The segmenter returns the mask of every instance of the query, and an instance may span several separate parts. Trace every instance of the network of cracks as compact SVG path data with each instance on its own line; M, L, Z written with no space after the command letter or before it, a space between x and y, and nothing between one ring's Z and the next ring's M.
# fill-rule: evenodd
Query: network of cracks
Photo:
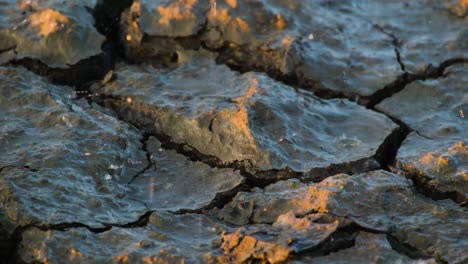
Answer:
M389 262L466 263L468 164L468 101L467 92L468 34L466 1L421 1L417 3L377 1L318 1L314 2L269 0L261 1L106 1L58 4L46 1L7 1L2 10L0 50L1 76L0 177L0 258L7 263L119 262L164 263L192 262L233 263L251 262L270 263L292 262L359 263Z

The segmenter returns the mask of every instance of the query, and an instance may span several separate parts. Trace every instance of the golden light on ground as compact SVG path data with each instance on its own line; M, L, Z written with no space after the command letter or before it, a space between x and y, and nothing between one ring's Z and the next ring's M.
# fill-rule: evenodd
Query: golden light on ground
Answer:
M277 19L276 23L276 27L278 30L282 30L286 28L287 24L285 20L282 15L278 13L277 15L276 13L276 19Z
M427 166L433 163L434 163L435 159L436 159L435 156L440 154L432 152L431 152L421 156L418 160L418 162L423 165Z
M211 19L217 23L226 24L230 22L232 18L230 16L228 10L224 8L219 8L221 9L211 9L210 16ZM214 10L216 11L213 11Z
M84 255L79 251L73 248L70 249L70 254L69 258L71 261L83 259L84 257Z
M238 26L241 30L242 31L246 32L250 30L249 26L248 25L245 21L238 17L235 20Z
M127 254L123 254L123 255L118 256L114 258L115 261L119 263L127 263L129 260L129 256Z
M127 97L126 101L128 102L126 103L132 103L133 99L131 97Z
M237 0L225 0L226 3L232 8L236 8L237 6Z
M126 35L126 40L129 41L133 40L132 39L132 36L129 34Z
M216 4L212 4L211 7L208 17L209 20L216 25L221 26L225 26L235 28L239 30L241 32L249 32L250 28L247 22L245 22L242 18L238 17L231 17L229 13L229 10L225 8L218 8L217 9Z
M222 248L225 255L230 257L229 259L234 261L236 263L242 263L252 258L262 258L267 260L271 263L279 263L287 259L292 250L289 248L278 244L272 243L267 242L259 240L249 235L243 235L241 229L237 229L234 233L228 234L223 235L223 241Z
M70 20L60 12L51 9L47 9L42 11L37 12L30 16L30 20L31 26L39 28L39 33L43 36L47 36L63 27L65 24L70 22Z
M254 138L249 128L248 111L246 107L246 101L252 97L256 93L258 85L258 80L254 78L251 82L248 89L244 95L235 99L239 110L235 114L229 113L224 113L232 115L230 120L237 128L241 130L244 135L251 141L254 141Z
M157 11L161 16L158 22L163 25L169 25L170 21L175 20L182 20L195 19L195 16L192 11L193 6L198 0L179 0L166 7L161 6L157 8Z
M282 44L285 46L290 46L292 43L294 39L292 36L288 35L286 37L282 39Z

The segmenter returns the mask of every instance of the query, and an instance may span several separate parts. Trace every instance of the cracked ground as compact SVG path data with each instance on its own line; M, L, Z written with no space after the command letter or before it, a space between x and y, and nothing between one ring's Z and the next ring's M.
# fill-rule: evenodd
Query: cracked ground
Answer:
M52 1L0 0L0 263L468 263L468 2L464 0L373 1L225 0L121 0Z

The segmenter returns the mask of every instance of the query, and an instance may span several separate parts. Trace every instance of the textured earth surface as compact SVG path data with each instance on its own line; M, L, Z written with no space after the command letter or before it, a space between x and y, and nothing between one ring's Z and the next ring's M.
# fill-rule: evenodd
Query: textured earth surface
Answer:
M468 263L468 199L468 0L377 1L226 0L110 0L78 1L0 0L0 263Z

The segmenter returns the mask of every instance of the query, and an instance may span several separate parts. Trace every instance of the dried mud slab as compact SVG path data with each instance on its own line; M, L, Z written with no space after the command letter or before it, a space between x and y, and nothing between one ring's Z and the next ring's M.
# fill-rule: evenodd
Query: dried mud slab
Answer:
M375 234L364 232L360 232L356 239L355 246L351 248L342 250L327 256L317 257L308 257L300 258L291 262L296 264L303 263L354 263L358 264L365 263L417 263L433 264L437 263L434 259L426 260L414 260L393 250L385 235L383 234Z
M18 1L10 0L3 3L0 7L0 63L26 58L36 59L51 67L65 68L89 57L102 53L101 46L105 39L93 26L94 20L86 8L94 7L94 1L65 1L61 3L54 1Z
M395 238L400 245L410 246L411 250L418 252L425 257L431 256L450 263L464 263L468 258L465 250L467 243L463 236L468 227L467 214L466 210L447 200L436 202L416 194L410 182L403 177L383 171L374 171L369 173L350 176L342 174L328 178L319 183L307 185L294 180L280 182L252 192L241 192L228 204L222 209L214 209L213 213L226 222L239 225L250 223L274 223L280 215L290 212L297 216L302 216L312 213L320 213L348 219L361 227L374 232L384 232Z
M468 185L468 178L467 174L468 168L467 144L468 134L468 119L466 115L468 111L468 98L467 94L468 74L468 66L451 66L449 77L431 81L418 81L407 86L404 90L376 106L379 109L407 123L426 137L413 133L404 141L399 151L397 158L400 164L400 168L408 172L417 179L424 179L425 183L443 193L454 193L449 196L460 203L467 203Z
M202 215L193 215L175 216L170 213L160 213L152 213L145 227L128 229L115 227L106 232L95 234L84 228L73 229L66 231L41 231L37 229L30 229L23 234L23 239L19 253L20 259L28 263L35 261L54 263L167 263L205 263L209 253L213 251L213 242L220 236L222 228L207 217Z
M2 228L11 234L17 227L33 224L54 224L79 222L84 225L99 227L104 223L127 222L137 219L146 209L141 203L126 199L119 199L119 195L125 192L125 186L120 180L130 178L145 166L146 160L145 154L140 148L139 135L133 131L125 124L108 115L103 114L99 108L90 107L86 101L82 100L71 102L68 96L74 96L74 91L66 87L53 86L42 79L22 68L8 68L0 67L0 201L1 207L0 219Z
M317 87L322 87L351 96L365 96L370 95L395 79L402 73L398 62L393 39L388 35L382 32L372 23L361 17L361 11L355 8L356 4L350 1L289 1L270 1L275 3L280 10L287 13L283 14L288 25L286 29L291 39L291 47L288 55L291 59L290 64L294 65L294 74L299 80L299 84L313 82L317 83Z
M299 79L300 84L307 83L308 88L324 87L349 94L369 95L393 80L402 72L397 61L392 38L377 28L370 22L360 17L360 10L355 10L353 3L342 3L295 1L250 1L246 0L224 1L179 1L136 1L130 9L122 14L122 37L129 59L137 61L159 60L162 64L177 61L177 51L188 49L197 49L201 46L219 52L218 62L226 64L243 72L252 70L267 72L274 75L289 76Z
M172 150L166 150L161 147L161 143L155 137L150 137L147 143L147 148L154 165L144 173L140 175L129 185L128 195L133 198L145 202L148 207L153 210L166 210L177 211L183 209L189 209L194 210L205 207L215 198L217 194L229 191L236 188L243 182L243 178L239 173L229 169L220 169L212 168L205 164L200 162L193 162Z
M428 0L408 2L408 1L383 1L356 1L355 5L357 10L360 10L362 15L379 25L382 29L396 37L400 45L401 56L407 70L414 72L420 70L422 66L430 63L435 64L439 63L449 58L460 57L466 57L468 49L468 20L463 18L466 12L467 3L463 0L457 1L444 1Z
M386 117L345 100L321 101L309 92L299 91L274 81L263 74L250 73L242 75L232 72L225 66L216 65L211 58L207 57L189 64L183 64L173 70L159 70L149 66L121 66L117 68L113 81L100 88L94 87L93 93L99 93L103 105L113 109L126 121L135 125L148 133L153 133L162 138L168 138L177 143L183 143L206 155L214 156L227 163L246 160L259 169L280 169L288 167L296 171L308 171L312 169L369 158L375 154L378 147L396 126Z

